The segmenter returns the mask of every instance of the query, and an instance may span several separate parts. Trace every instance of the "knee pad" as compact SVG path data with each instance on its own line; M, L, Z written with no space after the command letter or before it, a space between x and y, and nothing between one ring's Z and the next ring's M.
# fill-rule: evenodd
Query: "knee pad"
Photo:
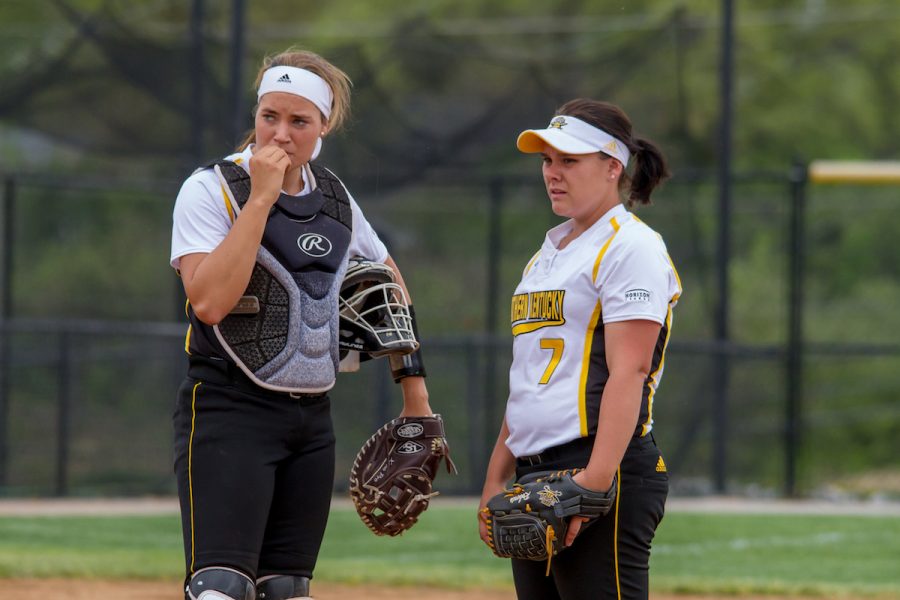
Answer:
M310 578L306 577L285 575L272 575L261 578L257 582L257 596L258 600L298 600L309 598L309 592Z
M255 600L255 586L251 578L236 570L225 567L209 567L200 570L193 574L186 588L186 599L191 600Z

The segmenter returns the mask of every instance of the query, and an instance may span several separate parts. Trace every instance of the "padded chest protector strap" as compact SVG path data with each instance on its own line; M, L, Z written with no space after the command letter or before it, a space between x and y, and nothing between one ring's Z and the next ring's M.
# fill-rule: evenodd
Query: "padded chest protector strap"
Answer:
M351 229L352 215L349 197L343 184L330 170L315 164L309 164L316 181L317 187L321 191L325 201L320 211ZM250 183L250 175L243 168L231 161L222 161L213 165L221 181L226 184L226 190L236 214L243 208L249 198L251 188Z

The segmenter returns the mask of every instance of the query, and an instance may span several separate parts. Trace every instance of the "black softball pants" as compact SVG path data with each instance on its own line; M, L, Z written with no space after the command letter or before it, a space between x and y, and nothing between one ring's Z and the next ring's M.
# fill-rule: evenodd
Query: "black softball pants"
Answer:
M230 566L254 579L273 574L312 577L328 516L334 480L335 442L328 395L297 397L261 389L235 372L236 367L222 361L192 357L188 376L179 389L174 417L175 437L175 465L181 509L187 578L205 566Z
M649 563L651 543L657 527L663 516L668 489L668 475L654 440L651 434L632 440L623 458L619 472L619 491L616 503L608 514L582 529L572 545L552 559L550 576L546 576L546 561L512 560L512 569L518 600L647 600L649 593ZM518 461L516 479L533 472L586 467L593 443L592 437L559 447L558 452L549 452L551 460L532 465Z

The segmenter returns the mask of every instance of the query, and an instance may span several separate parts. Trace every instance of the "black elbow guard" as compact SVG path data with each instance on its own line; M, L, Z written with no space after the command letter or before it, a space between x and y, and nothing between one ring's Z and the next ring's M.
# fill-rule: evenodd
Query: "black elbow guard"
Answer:
M425 377L426 373L422 356L420 340L415 313L413 306L409 304L408 308L411 319L411 327L416 340L419 344L419 348L411 353L403 355L391 354L389 360L392 375L394 379L395 383L399 383L403 378L411 376L420 376Z

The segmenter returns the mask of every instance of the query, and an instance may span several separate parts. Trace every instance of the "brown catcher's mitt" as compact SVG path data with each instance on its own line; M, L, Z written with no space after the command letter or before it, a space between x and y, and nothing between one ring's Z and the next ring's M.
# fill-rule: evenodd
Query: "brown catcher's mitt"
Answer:
M439 415L429 417L402 417L394 419L383 426L363 445L352 466L350 480L350 493L358 513L365 524L377 535L396 536L414 525L418 517L428 506L430 498L439 493L431 489L441 459L446 459L448 472L457 473L456 468L449 456L449 447L444 434L443 422Z

